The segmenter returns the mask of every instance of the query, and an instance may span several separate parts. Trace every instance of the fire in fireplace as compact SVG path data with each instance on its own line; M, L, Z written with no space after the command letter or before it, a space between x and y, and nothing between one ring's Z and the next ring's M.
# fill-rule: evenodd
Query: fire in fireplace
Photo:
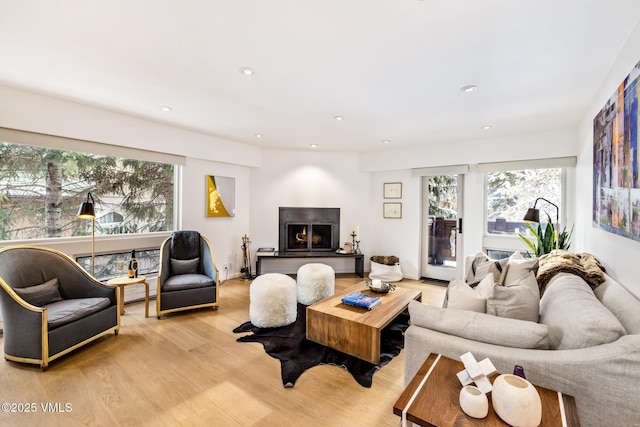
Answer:
M329 251L337 249L339 245L340 208L293 208L281 207L279 214L279 252L296 251Z

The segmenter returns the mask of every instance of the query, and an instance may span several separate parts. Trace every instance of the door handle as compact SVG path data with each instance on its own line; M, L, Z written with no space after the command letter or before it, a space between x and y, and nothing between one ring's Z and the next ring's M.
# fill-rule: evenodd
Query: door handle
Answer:
M458 218L458 233L461 234L462 234L463 230L463 222L462 218Z

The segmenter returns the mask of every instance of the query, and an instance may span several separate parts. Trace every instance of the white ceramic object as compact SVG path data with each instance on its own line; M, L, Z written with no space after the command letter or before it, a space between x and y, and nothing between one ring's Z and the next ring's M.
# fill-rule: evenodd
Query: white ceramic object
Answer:
M495 411L500 418L507 423L515 427L522 427L537 426L541 423L542 410L540 397L534 386L527 380L511 374L504 374L497 377L493 383L492 396L492 404Z
M477 387L468 385L463 387L460 392L459 399L460 406L464 413L471 417L480 419L486 417L488 414L488 399L485 393L484 393Z

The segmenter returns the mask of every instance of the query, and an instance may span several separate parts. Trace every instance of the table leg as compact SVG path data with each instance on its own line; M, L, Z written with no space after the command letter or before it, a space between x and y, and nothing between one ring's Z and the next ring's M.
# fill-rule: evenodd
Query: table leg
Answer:
M120 313L121 315L124 314L125 310L124 309L124 286L118 286L120 294Z
M146 280L142 283L145 285L145 318L149 317L148 316L149 308L149 285L147 281Z

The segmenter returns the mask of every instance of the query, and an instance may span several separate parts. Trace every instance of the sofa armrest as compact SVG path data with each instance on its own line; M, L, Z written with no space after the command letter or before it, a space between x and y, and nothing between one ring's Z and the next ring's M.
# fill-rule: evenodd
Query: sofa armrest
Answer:
M430 329L447 334L486 343L515 348L549 349L548 335L548 327L543 324L515 319L499 317L487 314L449 308L443 308L426 305L413 300L409 305L409 309L412 325Z

